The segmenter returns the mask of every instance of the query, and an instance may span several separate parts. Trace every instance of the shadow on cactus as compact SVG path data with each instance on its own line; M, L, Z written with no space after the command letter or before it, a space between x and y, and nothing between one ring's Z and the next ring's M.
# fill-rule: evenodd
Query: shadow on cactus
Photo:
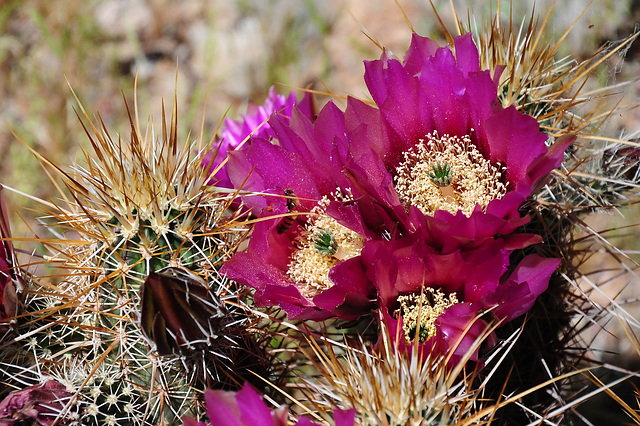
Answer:
M240 291L218 273L219 266L234 253L250 229L243 215L229 209L237 194L233 191L205 184L209 172L203 168L200 153L211 145L201 141L178 143L176 106L168 122L163 110L161 133L156 133L151 119L144 130L139 126L137 109L133 115L126 104L131 124L129 138L113 138L98 115L95 126L81 105L79 115L94 151L84 153L85 165L75 164L66 172L33 151L40 161L62 179L69 195L60 190L61 204L37 199L44 209L43 223L55 238L33 238L49 251L41 260L21 265L25 269L48 269L46 273L33 274L26 288L24 313L19 316L13 335L3 346L0 375L4 390L0 396L52 378L73 395L58 415L61 424L81 415L83 424L170 424L187 414L197 416L205 412L201 396L206 387L231 390L240 388L245 381L264 387L255 374L269 378L272 362L264 349L270 338L255 331L255 321L243 308Z

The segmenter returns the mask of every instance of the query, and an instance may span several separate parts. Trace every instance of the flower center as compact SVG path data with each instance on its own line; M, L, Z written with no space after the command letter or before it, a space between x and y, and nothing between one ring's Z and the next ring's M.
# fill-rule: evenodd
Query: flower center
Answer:
M295 282L299 284L298 288L305 297L311 298L333 285L329 278L329 270L339 262L360 255L364 242L363 236L341 225L334 219L326 214L325 210L329 200L325 198L312 210L306 229L296 238L297 250L292 254L287 273Z
M426 286L421 294L412 294L399 296L397 300L401 307L393 313L396 317L401 316L403 320L403 329L406 341L409 343L417 336L420 343L423 343L436 334L435 322L438 317L443 314L446 309L458 303L457 297L454 292L448 296L443 293L440 289L436 289Z
M427 215L433 215L436 210L446 210L454 214L461 210L468 218L478 203L485 210L490 201L501 198L506 194L506 186L501 180L503 169L499 163L495 166L482 156L468 136L461 137L445 135L441 137L435 131L404 153L404 161L396 168L395 187L402 202L407 206L414 205Z

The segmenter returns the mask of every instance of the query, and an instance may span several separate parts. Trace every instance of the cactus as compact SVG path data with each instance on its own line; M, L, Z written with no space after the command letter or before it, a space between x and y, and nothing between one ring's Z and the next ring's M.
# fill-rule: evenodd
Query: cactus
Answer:
M86 131L95 152L86 154L86 167L75 164L68 173L40 158L61 176L70 194L64 207L45 202L49 227L58 238L38 239L48 250L46 265L55 272L49 276L32 277L25 301L26 312L18 322L14 337L0 359L0 377L9 391L53 379L62 384L73 396L59 415L60 422L73 422L79 415L83 424L173 424L184 415L199 416L204 412L201 395L206 387L234 389L250 378L249 369L268 375L268 362L262 352L262 341L247 330L252 321L238 310L238 292L218 274L219 265L235 251L248 232L241 213L229 213L235 195L232 191L205 185L209 171L203 168L199 154L203 147L187 142L180 148L177 135L177 109L173 108L169 127L164 114L161 135L155 135L152 123L142 134L139 124L130 117L131 128L129 140L112 139L104 125L94 126L81 106ZM168 307L183 303L178 315L182 322L167 331L182 334L193 324L206 324L199 330L201 339L196 343L175 338L167 343L165 334L152 332L155 323L166 326ZM142 305L147 308L141 320Z

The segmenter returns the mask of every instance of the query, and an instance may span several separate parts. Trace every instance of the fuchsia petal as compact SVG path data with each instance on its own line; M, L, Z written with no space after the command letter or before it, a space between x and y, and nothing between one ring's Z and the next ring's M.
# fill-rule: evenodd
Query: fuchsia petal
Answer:
M469 105L470 122L473 130L471 133L472 138L475 137L477 146L481 147L483 145L482 141L486 139L486 135L484 131L484 124L500 106L497 106L496 94L497 84L490 78L489 71L479 71L470 74L467 78L467 82L466 91L468 98L474 100Z
M249 147L243 150L230 153L228 169L230 179L234 187L249 191L268 192L273 194L284 195L284 189L293 189L298 197L302 199L319 199L321 195L311 174L302 160L297 156L265 140L259 139L253 139ZM285 198L269 197L247 196L242 199L246 206L253 207L256 212L267 209L275 213L287 213Z
M479 250L471 252L467 254L468 257L460 264L458 270L465 270L458 279L464 278L464 283L462 287L459 291L462 299L467 302L474 302L491 293L499 286L499 280L508 268L510 251L498 248L503 245L496 241L494 247L488 244L485 252L492 256L484 260L477 255L482 254L486 254Z
M400 201L393 185L393 177L388 171L383 161L375 152L371 147L366 144L353 144L347 158L345 167L353 182L354 187L369 194L378 200L385 206L402 208ZM358 132L362 132L367 130L360 126L352 135L357 140L365 141L365 139L357 136Z
M532 189L531 177L527 174L533 161L544 155L547 151L545 142L548 137L543 133L539 131L539 125L537 120L518 111L511 105L506 109L498 112L484 122L483 128L488 140L489 155L492 160L507 166L506 178L509 183L514 186L516 191L525 193L528 197Z
M205 393L205 399L207 410L207 415L211 424L224 424L230 426L245 426L241 419L242 418L242 414L236 402L236 396L235 392L216 390L215 391L207 390Z
M465 77L472 73L480 71L479 54L472 37L472 33L468 33L455 38L454 42L457 64L464 74Z
M249 426L269 426L279 423L272 421L272 410L269 409L261 395L249 385L245 384L241 390L236 393L236 404L241 413L241 417L244 423Z
M471 304L463 303L454 305L447 309L441 316L436 319L436 324L437 333L434 338L438 343L441 352L450 356L448 364L453 367L459 364L460 360L469 355L469 360L475 362L479 361L478 355L480 346L475 344L486 331L488 326L484 321L478 318L478 314L476 309L472 308ZM493 338L490 338L488 343L493 344Z
M293 91L286 97L275 92L275 87L270 87L268 96L263 105L259 106L253 104L249 104L246 115L239 120L234 120L226 117L221 133L221 138L217 145L212 146L212 151L203 155L203 167L210 167L211 173L221 164L226 157L228 152L233 151L251 136L267 139L275 136L267 121L273 113L288 120L292 113L292 108L296 103L296 97ZM226 164L213 176L209 183L224 187L233 187L227 172ZM309 119L314 115L309 95L305 94L300 106Z
M528 172L534 184L538 184L541 181L548 175L550 171L560 166L564 158L564 153L569 146L575 141L577 135L570 134L559 137L545 155L538 158L536 160L529 168Z
M387 134L379 109L372 107L357 99L350 97L347 100L347 107L344 113L345 117L345 129L348 134L353 134L357 132L358 137L352 138L351 145L348 150L352 152L354 148L357 148L357 144L365 144L369 147L379 156L384 159L391 154L391 144Z
M376 211L375 206L371 206L369 198L365 199L361 198L352 202L331 202L325 211L340 224L368 238L375 238L377 234L371 230L377 227L383 227L389 222L389 218L384 215L384 211Z
M286 406L275 409L269 408L262 396L246 382L239 391L235 392L216 390L206 390L205 395L206 407L211 426L288 426L288 414ZM336 426L354 426L355 418L355 409L345 411L335 410L334 415ZM320 425L303 416L299 416L295 426L318 426ZM185 416L184 425L189 426L207 426L203 424Z
M445 134L462 136L468 134L472 124L470 120L470 101L466 92L466 79L462 72L455 65L455 59L451 51L446 48L442 48L437 51L435 56L426 61L422 72L419 77L420 85L420 94L428 100L428 107L432 113L432 121L431 126L421 129L418 134L413 137L412 144L417 143L416 136L422 137L436 129L441 137Z
M353 320L375 309L376 292L375 288L372 284L366 277L362 268L361 259L356 257L340 262L332 268L329 274L329 278L335 283L335 285L314 297L313 301L318 307L327 311L335 312L341 318L347 320Z
M398 251L408 254L413 250L409 240L385 241L371 241L366 243L362 251L361 256L364 267L365 274L370 281L376 286L381 306L387 307L395 301L400 292L399 287L409 286L412 281L416 285L420 285L424 274L424 270L419 262L415 262L415 267L401 271L397 261L398 255Z
M341 410L337 409L333 411L333 415L335 424L335 426L355 426L355 418L356 412L355 408L347 410Z
M441 47L436 42L428 38L420 36L413 32L411 43L409 48L405 54L404 58L403 65L408 74L414 76L420 73L425 59L434 55L436 51Z
M382 104L387 99L389 88L385 85L386 61L386 51L382 54L381 59L370 61L364 61L365 74L364 75L365 82L371 95L378 105Z
M493 308L492 313L501 321L508 322L522 315L530 310L538 296L548 288L550 278L560 264L561 260L540 257L534 253L525 257L517 266L504 283L500 285L494 293L489 294L479 302L484 308Z
M331 102L320 112L315 125L295 107L290 121L275 118L269 121L278 137L278 142L283 149L296 155L304 166L313 176L314 182L321 193L327 194L339 187L344 188L349 186L348 179L340 173L342 164L339 152L340 138L344 136L344 118L336 113L335 108L331 108Z
M365 81L374 99L379 107L386 121L405 143L411 142L415 136L415 129L423 127L425 123L421 123L419 114L420 106L418 81L413 76L409 76L398 60L379 60L377 61L365 61Z

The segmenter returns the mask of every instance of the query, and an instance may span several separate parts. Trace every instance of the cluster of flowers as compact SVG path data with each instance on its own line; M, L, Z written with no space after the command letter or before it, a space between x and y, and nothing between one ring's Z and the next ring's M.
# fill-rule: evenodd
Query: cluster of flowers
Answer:
M308 94L298 104L293 92L286 98L271 91L264 106L256 108L239 122L228 119L212 167L210 154L203 163L212 169L212 183L245 191L242 203L257 219L246 251L234 254L220 271L237 282L255 289L253 299L258 306L279 306L293 319L321 321L331 319L355 321L373 317L385 323L401 352L416 344L421 357L441 355L453 366L464 360L480 361L478 340L485 339L484 349L495 344L495 334L487 332L527 313L546 288L561 259L543 257L542 236L521 231L531 218L521 209L529 197L549 180L550 172L561 164L565 151L575 138L569 134L551 142L536 120L511 106L504 108L498 100L498 83L502 69L480 70L479 53L470 33L457 37L453 46L440 47L430 39L414 34L403 62L385 50L379 60L365 61L365 81L374 102L348 98L344 112L331 101L315 114Z
M535 119L498 102L497 83L501 70L480 70L477 47L469 33L455 39L455 46L439 47L434 41L414 34L403 62L385 52L379 60L365 62L365 80L375 105L349 97L345 112L330 101L314 118L306 100L292 107L293 97L268 100L272 112L267 125L250 135L246 127L229 141L250 138L246 146L228 152L228 163L220 172L220 181L254 194L243 197L243 204L263 220L256 224L245 252L235 254L221 270L232 279L255 289L255 301L259 306L278 305L292 318L308 320L344 319L355 320L375 312L408 343L417 337L423 351L452 352L461 358L492 321L504 324L526 313L546 287L560 260L537 255L535 245L543 243L541 236L519 231L531 219L519 209L560 163L573 137L564 137L547 146L548 138Z

